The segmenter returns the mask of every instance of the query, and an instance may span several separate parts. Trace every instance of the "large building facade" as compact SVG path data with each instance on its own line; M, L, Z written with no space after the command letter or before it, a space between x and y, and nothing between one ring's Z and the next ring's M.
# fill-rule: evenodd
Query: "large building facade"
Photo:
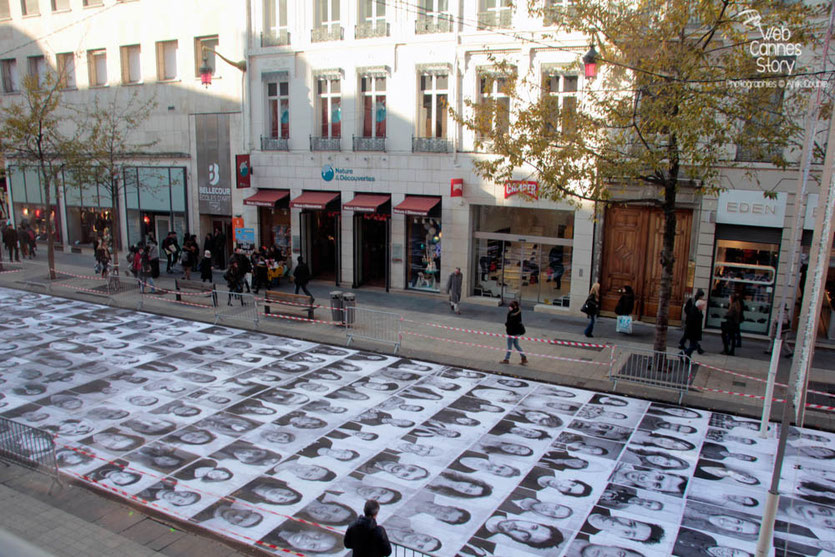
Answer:
M128 195L120 201L126 237L133 243L148 231L188 230L201 236L219 226L231 240L233 226L251 230L256 245L274 245L309 261L314 277L340 285L442 294L448 274L459 266L465 274L464 296L489 304L516 298L538 310L577 314L592 282L602 283L604 311L614 309L618 287L629 283L638 293L637 317L651 322L656 312L662 215L648 206L575 205L540 199L537 178L520 170L517 180L499 184L484 180L473 171L473 161L492 156L476 149L475 134L454 120L449 110L467 114L467 103L487 98L507 104L495 59L506 61L519 76L543 86L532 93L554 95L567 112L593 82L586 80L578 62L589 46L584 36L564 34L555 39L548 19L528 13L523 2L512 8L500 0L392 2L369 0L250 0L242 3L91 0L13 0L8 14L6 43L17 41L22 46L3 49L4 97L16 94L6 89L7 61L32 72L32 57L43 56L58 67L73 52L77 86L65 94L77 102L102 90L137 89L156 94L159 107L143 131L159 141L154 157L130 170L133 183L162 184L170 196ZM731 164L721 172L722 196L703 198L685 188L680 193L671 316L675 321L687 297L698 287L709 293L708 327L718 327L731 291L744 293L748 317L743 332L768 334L778 293L786 281L797 174L754 161L744 163L758 172L755 180ZM64 197L58 205L65 250L83 242L84 211L97 205ZM37 199L30 200L29 175L9 168L15 220L36 211ZM201 89L198 74L203 44L246 66L245 72L217 60L212 86ZM235 187L236 155L248 155L251 174L245 187ZM779 192L776 201L762 199L764 188ZM746 155L729 149L729 160L744 161ZM40 14L21 13L36 5Z

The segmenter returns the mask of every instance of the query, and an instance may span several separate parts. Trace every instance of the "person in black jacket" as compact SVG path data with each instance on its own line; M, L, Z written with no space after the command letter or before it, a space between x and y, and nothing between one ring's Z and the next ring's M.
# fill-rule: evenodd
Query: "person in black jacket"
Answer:
M301 256L299 256L297 266L293 274L295 285L295 294L298 294L300 289L303 290L306 295L313 298L312 294L308 290L307 285L310 279L311 272L308 266Z
M616 315L621 316L627 316L631 315L634 309L635 301L635 295L632 286L626 285L619 291L621 295L614 310Z
M686 349L682 349L680 354L684 354L690 357L695 350L701 355L704 351L699 344L702 339L702 329L704 317L703 311L706 309L706 302L702 299L698 299L686 315L685 322L685 331L684 338L689 339L689 345Z
M377 525L376 518L381 505L375 500L369 498L364 505L364 515L356 519L348 528L344 537L345 548L352 549L352 557L386 557L392 554L392 548L385 530L382 526Z
M510 302L505 325L507 337L507 350L504 359L499 362L503 364L508 364L512 349L514 346L520 354L521 358L521 365L526 365L528 361L519 343L518 336L524 335L526 331L522 323L521 310L517 301Z
M581 312L586 313L589 319L589 323L584 331L584 336L591 338L593 337L593 330L596 319L600 312L600 284L596 282L592 286L586 301L581 309Z
M689 338L692 344L694 340L698 343L701 338L701 321L699 327L699 338L695 339L689 336L689 335L692 330L688 323L691 312L694 311L696 303L703 299L706 293L701 289L698 289L694 296L687 301L684 307L684 314L685 328L684 333L679 342L679 349L683 352L686 348L686 343ZM697 349L699 354L704 353L699 346Z

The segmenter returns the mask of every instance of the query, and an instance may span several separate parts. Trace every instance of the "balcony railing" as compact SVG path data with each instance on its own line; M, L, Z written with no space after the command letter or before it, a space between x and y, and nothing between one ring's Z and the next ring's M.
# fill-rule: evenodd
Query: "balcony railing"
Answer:
M386 152L386 137L363 137L353 136L353 151L375 151Z
M433 17L418 18L415 23L415 34L421 34L444 33L453 32L452 15L447 13L440 13Z
M311 41L314 42L339 41L344 39L344 28L338 25L333 25L329 26L322 26L316 27L311 30Z
M278 29L261 32L261 47L285 46L290 44L290 32L286 29Z
M381 37L386 37L390 35L390 26L387 22L381 21L368 21L355 26L355 38L359 39Z
M563 17L573 17L576 13L576 7L572 1L570 1L564 5L555 5L546 7L544 11L544 25L552 25Z
M412 152L443 153L447 153L452 151L452 145L451 141L445 138L434 138L412 137Z
M512 20L512 11L509 9L505 9L500 11L486 11L478 13L478 29L503 28L510 28Z
M310 151L341 151L341 137L320 137L310 136Z
M289 151L289 138L277 138L267 137L261 136L261 151Z

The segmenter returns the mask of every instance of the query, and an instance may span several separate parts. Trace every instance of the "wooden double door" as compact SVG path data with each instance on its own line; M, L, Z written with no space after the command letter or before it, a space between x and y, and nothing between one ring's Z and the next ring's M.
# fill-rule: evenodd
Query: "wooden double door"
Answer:
M629 284L635 292L636 300L633 315L642 320L654 321L657 314L660 282L662 270L660 257L663 245L664 215L661 210L647 207L617 206L607 209L604 224L604 238L601 279L601 311L613 312L619 298L618 289ZM676 237L674 249L675 262L669 315L671 322L679 322L684 301L690 248L691 229L693 215L691 210L677 210L676 215Z

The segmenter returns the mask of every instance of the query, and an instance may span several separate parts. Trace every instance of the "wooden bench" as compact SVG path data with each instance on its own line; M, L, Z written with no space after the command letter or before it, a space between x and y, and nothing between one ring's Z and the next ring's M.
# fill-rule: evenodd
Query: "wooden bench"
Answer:
M216 296L215 292L216 288L214 283L208 283L200 281L181 279L175 279L175 288L176 292L175 297L176 301L183 301L180 292L184 290L192 290L209 294L212 301L212 306L216 306Z
M295 309L307 313L308 319L314 319L314 314L315 308L313 305L313 298L309 296L276 291L268 290L265 293L265 301L264 310L266 314L270 313L270 303L286 305L291 309Z

